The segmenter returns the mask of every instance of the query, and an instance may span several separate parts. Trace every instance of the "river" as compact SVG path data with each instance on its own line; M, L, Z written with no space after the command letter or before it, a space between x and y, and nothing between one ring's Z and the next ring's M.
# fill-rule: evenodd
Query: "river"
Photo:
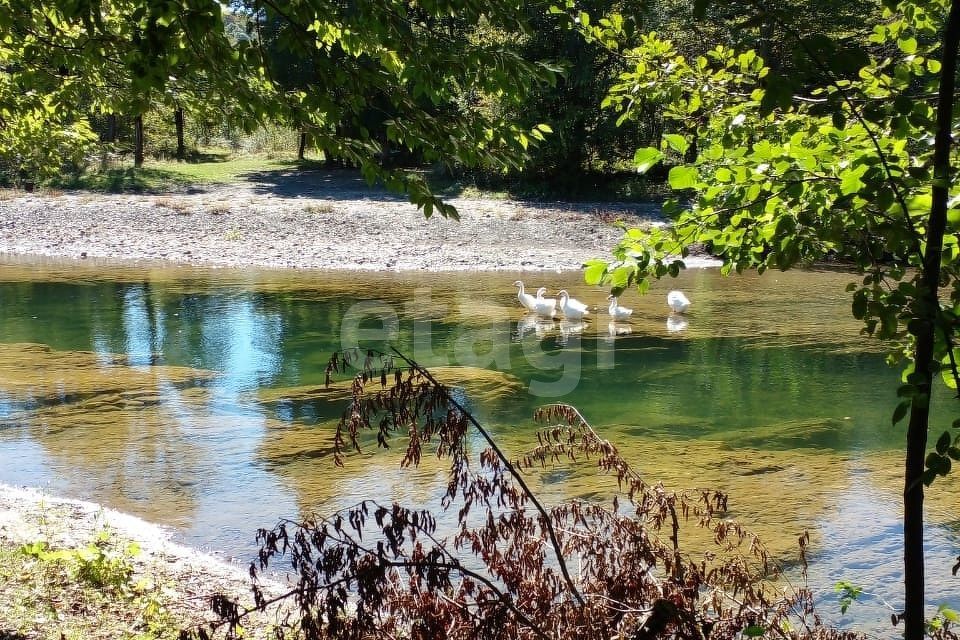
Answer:
M884 363L881 345L860 333L843 287L855 277L831 270L722 277L716 269L689 270L673 281L654 283L646 297L627 291L620 303L635 310L629 323L609 323L604 290L585 286L579 273L372 273L206 269L5 258L0 267L0 483L40 487L57 494L98 502L172 528L178 540L246 563L254 551L254 530L312 511L327 512L371 496L430 504L445 485L443 469L429 460L417 470L400 470L396 453L370 446L338 468L333 465L331 433L344 403L322 390L329 353L342 347L392 345L465 388L470 407L507 450L517 455L535 443L532 412L547 402L570 402L648 478L674 488L708 485L730 493L731 514L756 531L787 566L795 556L795 540L806 529L813 537L810 580L828 614L838 613L832 584L845 579L870 591L844 620L879 629L898 602L903 425L890 425L899 373ZM959 549L956 482L947 478L928 491L929 601L960 606L952 565ZM521 313L513 281L519 277L531 288L567 289L594 309L586 322L536 322ZM545 469L534 481L550 499L599 497L608 486L583 469ZM670 315L664 299L668 288L681 288L694 303L684 316ZM933 429L934 438L951 423L943 416Z

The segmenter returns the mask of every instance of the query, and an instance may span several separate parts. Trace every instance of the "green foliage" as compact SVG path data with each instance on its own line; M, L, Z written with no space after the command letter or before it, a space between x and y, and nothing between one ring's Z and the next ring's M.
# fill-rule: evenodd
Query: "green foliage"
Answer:
M105 530L98 533L92 542L85 547L66 549L51 550L47 542L42 540L23 545L20 552L45 562L63 563L71 572L75 579L81 580L97 588L107 589L120 593L132 593L134 586L132 582L133 572L132 558L140 553L139 545L132 542L119 551L112 549L111 534Z
M517 126L499 115L461 107L457 100L466 95L485 95L519 103L528 89L553 82L558 68L546 63L526 60L508 43L474 42L463 35L481 24L507 32L533 33L524 7L503 0L474 6L452 1L413 5L398 0L342 4L324 1L266 3L255 0L233 3L225 21L225 7L214 0L105 0L94 3L0 1L0 120L13 124L4 132L15 134L0 149L0 157L22 165L23 150L49 149L25 169L43 175L57 172L64 142L90 142L87 114L142 115L155 105L161 114L182 107L193 120L211 111L249 132L259 123L278 122L309 132L312 143L326 155L358 167L366 178L406 192L424 210L451 216L453 209L434 195L420 175L387 171L380 165L389 148L407 149L429 163L480 167L493 171L518 170L532 147L550 130L544 125ZM296 76L284 72L289 59L301 61L303 69ZM286 58L269 54L284 51Z
M42 622L53 614L57 621L54 630L36 637L87 637L91 621L102 638L106 632L113 637L128 637L146 640L177 637L181 626L171 608L176 592L167 585L135 576L135 563L140 554L140 547L134 542L123 543L107 529L101 529L86 546L53 549L46 540L36 540L8 553L15 578L7 585L10 589L7 602L19 600L20 613L29 619L28 624L37 624L34 619ZM116 619L105 620L108 615Z
M890 344L889 361L913 360L897 393L902 399L891 418L895 425L908 415L904 504L906 637L918 640L923 634L922 486L950 472L956 447L949 434L939 438L935 451L926 452L934 375L940 372L954 388L959 380L954 349L960 309L960 200L951 135L958 125L953 96L960 25L960 4L947 0L885 2L884 18L872 24L869 38L843 39L804 33L793 26L791 10L753 11L746 23L774 25L794 38L796 50L816 72L803 79L768 66L760 54L718 46L705 54L687 59L671 42L651 32L623 52L633 66L612 86L604 104L626 122L642 116L637 106L650 101L664 104L664 113L688 147L675 138L665 146L685 156L669 172L669 183L683 195L664 206L675 219L670 229L627 229L607 266L588 264L589 280L608 282L616 292L626 280L644 290L649 279L676 274L691 243L702 243L723 260L723 271L787 269L830 258L853 266L860 280L849 285L853 315L864 322L863 331ZM626 36L611 17L586 30L587 37L617 48ZM701 2L700 9L730 4ZM638 155L645 162L653 156L643 149Z
M940 605L935 616L927 622L927 630L930 635L936 637L950 637L952 630L960 621L960 614L955 610L944 605Z
M854 316L863 320L865 332L893 342L893 353L903 353L912 333L911 320L918 315L919 267L931 198L931 165L934 112L930 102L919 98L934 91L939 83L934 14L916 7L912 19L892 14L874 32L874 40L889 38L898 45L900 56L868 60L853 80L831 80L858 58L825 60L827 83L795 98L788 79L773 74L757 54L718 47L691 61L678 54L672 44L655 34L642 35L640 45L624 53L635 65L612 86L604 105L617 111L623 121L642 116L635 106L650 100L661 104L678 131L665 137L664 150L640 149L635 156L640 170L648 170L656 160L681 159L689 144L697 145L696 162L671 167L668 177L672 189L693 193L693 201L670 201L664 210L677 214L672 230L628 231L614 253L617 262L636 266L635 282L672 273L666 266L692 243L704 243L723 260L725 271L786 269L829 257L853 264L864 273L860 282L851 285ZM955 283L960 254L957 238L952 232L945 237L941 264L945 279ZM956 324L960 289L954 288L950 307L940 311L936 319L942 337ZM599 26L590 33L599 39L615 37L614 28ZM939 341L938 361L947 357L946 340ZM951 209L951 219L960 220L960 209ZM951 177L950 193L957 193L955 177ZM944 369L952 377L952 360Z
M847 581L840 581L835 584L834 591L839 595L839 599L841 614L846 614L849 608L863 593L863 589Z

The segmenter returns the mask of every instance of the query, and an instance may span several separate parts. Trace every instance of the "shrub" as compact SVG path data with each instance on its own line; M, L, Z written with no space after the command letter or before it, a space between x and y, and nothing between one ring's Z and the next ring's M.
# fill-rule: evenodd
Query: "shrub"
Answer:
M809 591L785 592L770 580L777 575L761 542L735 521L724 518L728 497L709 488L675 493L643 479L607 440L602 440L574 407L553 404L538 411L537 447L511 462L479 422L425 369L401 356L351 351L333 355L328 366L328 386L335 375L357 366L350 388L350 400L334 436L337 464L349 449L358 451L363 432L374 432L380 447L401 436L406 442L402 465L417 466L427 446L450 465L442 506L457 521L451 536L441 536L435 513L369 499L326 517L312 516L302 522L286 521L258 532L259 558L250 568L253 577L282 560L290 562L295 578L291 592L268 601L253 581L256 609L264 609L282 597L293 601L295 613L276 628L278 639L291 631L306 639L387 637L422 638L731 638L766 634L784 638L820 637L845 638L856 634L824 628L814 614ZM548 507L531 491L523 476L532 469L589 459L620 488L608 504L575 500ZM248 612L224 597L215 601L220 624L235 628ZM688 529L701 531L702 549L681 547ZM479 433L486 445L482 452L471 451L469 432ZM206 628L191 633L208 638Z

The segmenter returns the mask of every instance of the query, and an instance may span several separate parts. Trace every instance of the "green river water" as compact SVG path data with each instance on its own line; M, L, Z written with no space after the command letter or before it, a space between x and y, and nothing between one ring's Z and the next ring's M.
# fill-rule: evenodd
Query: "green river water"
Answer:
M573 404L649 479L676 488L710 485L730 492L732 513L760 534L779 558L791 561L797 536L806 529L813 537L811 584L823 593L823 609L836 614L832 583L847 579L876 594L852 610L857 624L876 629L898 602L902 426L891 426L898 372L885 366L878 343L860 335L843 286L855 277L832 271L723 277L714 269L688 270L675 281L656 283L647 297L628 292L620 302L635 309L631 322L610 325L604 291L585 286L579 273L345 273L171 268L0 258L0 483L41 487L56 494L95 501L172 528L178 540L246 562L254 551L254 530L309 511L327 511L378 495L429 505L444 485L443 469L430 461L415 471L399 469L396 454L370 447L338 469L331 460L331 429L344 404L321 391L327 357L340 346L392 344L465 389L465 399L508 451L519 454L535 442L531 413L540 404L559 401ZM929 491L930 602L960 604L950 567L959 550L956 481L948 478ZM529 287L566 288L595 309L586 323L531 322L518 306L513 281L520 276ZM546 470L535 481L551 497L596 497L608 486L580 468ZM670 316L664 300L667 288L681 288L694 303L684 318ZM933 436L951 421L943 416Z

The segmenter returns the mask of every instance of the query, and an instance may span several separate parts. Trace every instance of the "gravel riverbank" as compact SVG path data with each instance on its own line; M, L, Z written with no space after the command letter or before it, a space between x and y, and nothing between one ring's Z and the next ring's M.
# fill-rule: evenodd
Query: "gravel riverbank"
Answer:
M516 270L575 269L589 258L607 255L622 233L613 223L620 220L631 226L663 223L658 204L574 203L527 203L506 200L451 198L461 216L460 222L435 216L428 220L401 196L367 186L355 173L344 171L297 173L264 173L239 184L206 186L163 195L0 192L0 253L78 258L116 258L128 260L161 260L199 265L368 270Z

